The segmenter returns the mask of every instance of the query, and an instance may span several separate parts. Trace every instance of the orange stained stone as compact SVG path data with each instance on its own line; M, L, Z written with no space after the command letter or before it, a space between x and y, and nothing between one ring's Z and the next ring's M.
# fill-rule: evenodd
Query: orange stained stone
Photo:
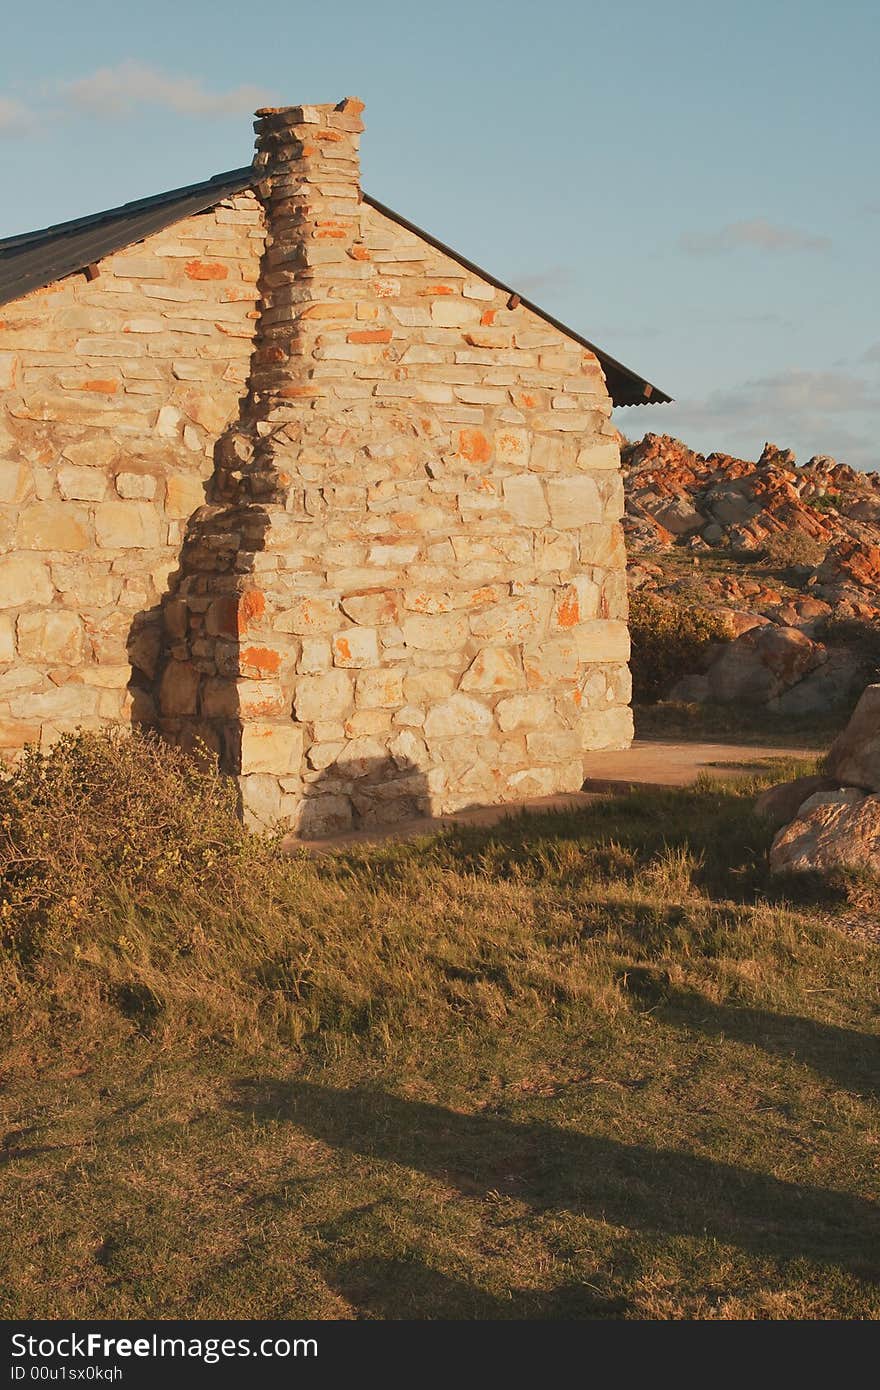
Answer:
M238 620L239 630L259 619L265 611L265 596L259 589L251 589L240 596L237 605Z
M579 621L579 605L576 591L572 590L566 592L557 606L556 615L558 625L562 628L569 628L575 626Z
M371 259L370 253L366 247L358 245L352 248L349 252L350 257L355 260L365 262Z
M344 660L351 660L351 652L349 642L345 637L340 636L335 639L335 647L340 657Z
M341 142L344 138L343 134L335 129L328 128L320 129L313 132L313 139L321 141L335 143Z
M453 288L444 284L434 284L418 292L419 296L448 296L457 293Z
M288 385L279 389L278 395L283 398L293 399L304 398L315 398L321 395L320 389L312 385Z
M109 394L114 394L118 389L119 384L116 380L110 379L93 379L82 383L81 389L94 392Z
M279 668L281 660L280 654L276 651L268 648L258 647L249 647L242 652L241 659L242 665L255 668L262 672L276 672Z
M227 279L228 275L228 267L219 263L204 262L199 260L194 260L187 263L184 270L188 278L202 281Z
M486 436L481 430L474 428L468 428L459 431L459 454L474 463L487 462L491 456L491 446Z
M390 328L383 329L366 329L350 331L347 335L347 341L352 344L389 343L392 338L392 332Z
M491 326L495 324L496 310L494 309L488 309L483 312L480 320L481 326Z

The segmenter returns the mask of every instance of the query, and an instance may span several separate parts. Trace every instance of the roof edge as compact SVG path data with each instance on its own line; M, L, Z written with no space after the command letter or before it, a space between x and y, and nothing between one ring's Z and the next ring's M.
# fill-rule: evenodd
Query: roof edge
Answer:
M135 200L105 211L0 240L0 304L11 301L66 277L195 213L207 210L225 197L252 187L260 180L252 164L216 176L197 184L187 185L152 197ZM595 355L605 372L607 388L615 406L669 403L672 399L667 393L632 370L509 285L372 196L362 192L363 202L496 288ZM2 277L3 261L8 255L13 263L20 255L24 263L20 273ZM54 254L44 262L32 254L44 241L52 244Z

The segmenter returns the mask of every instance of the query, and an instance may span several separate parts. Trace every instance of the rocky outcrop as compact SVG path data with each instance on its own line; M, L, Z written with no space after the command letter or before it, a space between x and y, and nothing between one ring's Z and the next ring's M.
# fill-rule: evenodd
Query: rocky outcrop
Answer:
M826 456L816 456L799 468L791 451L767 444L756 464L717 452L704 457L671 437L648 434L640 442L623 447L629 587L683 605L696 605L723 619L731 643L717 643L702 653L699 669L684 671L664 694L666 699L764 705L781 714L811 714L847 703L880 668L880 474L860 473ZM869 640L876 624L877 642Z
M771 872L823 872L843 866L880 872L880 691L880 684L867 687L850 721L829 752L824 776L804 778L769 789L755 803L756 813L778 829L770 850Z

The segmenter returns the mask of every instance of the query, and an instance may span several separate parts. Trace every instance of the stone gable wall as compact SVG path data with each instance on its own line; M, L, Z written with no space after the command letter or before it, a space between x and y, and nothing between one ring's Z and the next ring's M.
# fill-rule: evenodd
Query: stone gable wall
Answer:
M0 308L0 749L11 755L27 741L48 744L64 729L130 720L133 701L148 709L160 630L150 621L177 565L186 521L205 497L204 484L213 472L213 443L237 411L245 386L255 326L256 284L264 238L262 207L246 192L101 261L96 279L76 274Z
M166 641L159 683L160 723L175 740L206 740L240 781L246 812L258 824L282 817L305 833L580 788L585 750L625 746L631 738L621 484L610 402L595 355L359 198L359 102L336 107L290 108L261 114L257 158L269 236L259 284L262 305L247 405L219 443L210 502L190 519L178 578L165 602Z

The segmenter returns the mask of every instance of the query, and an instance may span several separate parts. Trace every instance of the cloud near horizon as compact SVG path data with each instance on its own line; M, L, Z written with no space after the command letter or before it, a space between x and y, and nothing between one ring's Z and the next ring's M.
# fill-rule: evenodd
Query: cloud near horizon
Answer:
M715 231L700 233L682 233L678 242L679 249L693 255L712 255L727 254L744 248L777 254L797 252L814 252L828 250L832 244L830 238L802 232L797 229L775 224L763 218L754 218L730 223Z
M880 390L860 376L848 372L793 369L712 391L702 399L678 400L671 405L638 411L638 425L631 410L618 411L615 418L623 432L635 438L639 429L678 436L702 452L722 451L743 458L757 458L766 439L794 449L802 460L817 454L830 454L855 468L880 469L880 428Z
M146 106L194 118L252 112L261 105L274 104L275 93L257 84L242 84L234 88L217 92L209 90L200 77L172 74L132 60L126 60L116 65L102 68L82 78L64 82L54 81L43 84L36 102L29 107L15 97L0 95L0 135L36 130L44 118L59 110L90 116L112 115L127 118Z

